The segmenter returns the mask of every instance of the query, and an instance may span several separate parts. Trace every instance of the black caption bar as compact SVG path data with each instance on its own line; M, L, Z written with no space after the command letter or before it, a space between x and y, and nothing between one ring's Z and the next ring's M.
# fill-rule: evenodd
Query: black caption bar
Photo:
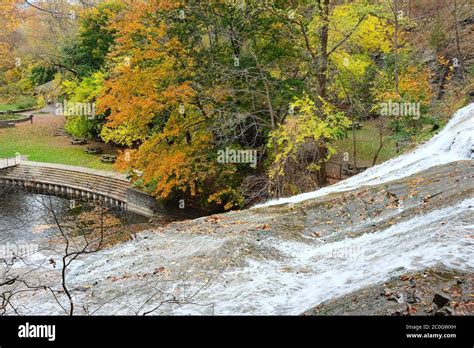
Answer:
M0 348L7 348L14 346L30 346L88 345L118 345L122 344L134 346L143 345L149 342L159 342L160 346L171 344L197 345L204 344L286 344L290 345L303 344L377 344L427 346L443 345L472 347L474 342L474 317L308 317L304 316L296 317L116 317L103 316L99 317L0 317Z

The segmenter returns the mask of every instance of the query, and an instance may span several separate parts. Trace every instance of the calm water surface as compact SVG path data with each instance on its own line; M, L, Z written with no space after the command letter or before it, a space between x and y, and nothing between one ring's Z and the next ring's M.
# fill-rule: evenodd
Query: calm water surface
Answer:
M52 233L59 232L50 208L53 207L57 218L61 221L75 216L86 208L70 210L70 199L26 192L9 190L0 188L0 244L13 243L28 243L39 242L47 237ZM147 222L146 218L133 214L116 211L114 215L119 218L125 224L129 224Z

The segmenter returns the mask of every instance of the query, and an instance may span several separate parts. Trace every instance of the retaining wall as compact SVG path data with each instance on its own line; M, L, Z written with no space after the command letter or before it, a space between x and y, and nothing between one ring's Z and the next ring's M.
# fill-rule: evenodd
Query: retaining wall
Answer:
M14 186L28 190L72 198L86 198L92 200L102 200L110 205L145 216L153 216L157 205L156 201L149 195L130 188L130 182L124 175L116 173L96 170L79 167L26 161L22 161L17 164L0 170L0 185L7 186Z

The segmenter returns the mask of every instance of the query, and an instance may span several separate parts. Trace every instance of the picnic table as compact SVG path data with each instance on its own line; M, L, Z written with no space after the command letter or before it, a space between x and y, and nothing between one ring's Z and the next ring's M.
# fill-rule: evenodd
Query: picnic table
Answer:
M115 163L117 156L116 155L104 154L102 157L101 161L104 163Z
M92 147L87 147L85 151L86 151L86 153L94 155L96 154L100 154L103 151L101 147L96 147L90 146Z
M67 136L69 135L65 129L63 128L59 128L54 132L54 136L56 137L63 136Z
M87 140L82 138L74 138L71 140L71 144L74 145L82 145L87 144Z

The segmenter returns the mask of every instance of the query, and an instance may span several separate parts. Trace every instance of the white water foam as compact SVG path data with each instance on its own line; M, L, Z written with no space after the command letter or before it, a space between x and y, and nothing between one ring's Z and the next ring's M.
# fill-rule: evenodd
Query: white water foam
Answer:
M211 288L216 314L299 314L325 300L336 297L385 280L390 276L421 269L441 263L455 269L474 269L474 243L471 238L473 229L472 224L463 222L466 218L472 220L474 209L474 198L462 202L455 206L442 209L404 221L381 231L322 245L314 241L306 243L268 239L267 243L285 253L289 257L281 262L251 262L250 266L225 277L228 281L224 290L218 286Z

